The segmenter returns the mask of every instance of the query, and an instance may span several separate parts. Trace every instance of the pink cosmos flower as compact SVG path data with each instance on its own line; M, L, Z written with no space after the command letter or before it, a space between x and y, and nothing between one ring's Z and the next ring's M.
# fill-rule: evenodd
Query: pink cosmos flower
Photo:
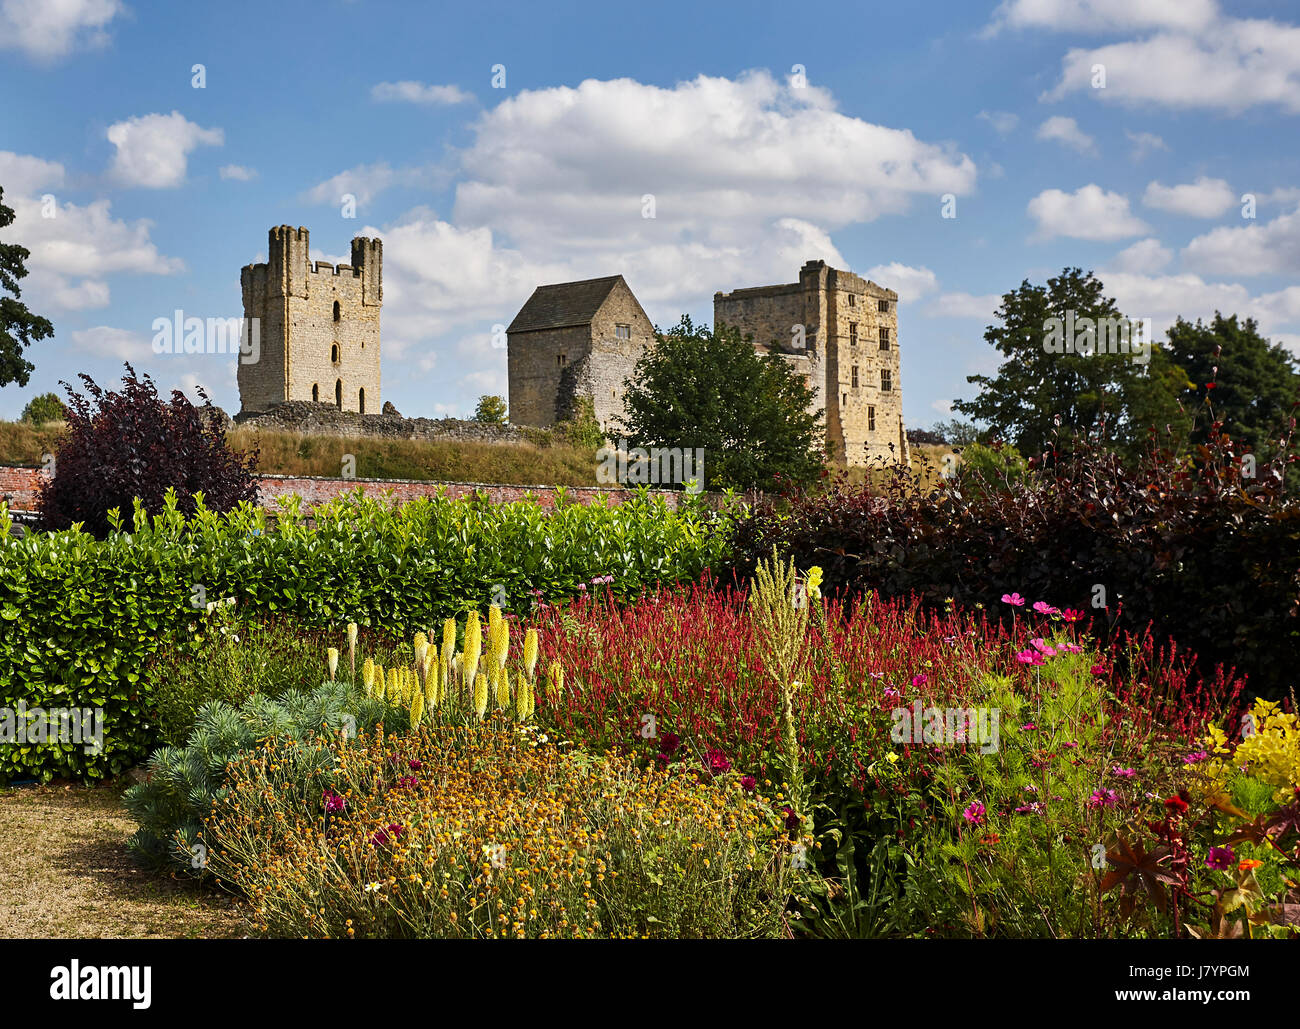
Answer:
M1030 641L1031 645L1046 657L1056 656L1057 652L1053 647L1046 643L1044 639L1040 638L1035 638Z
M1084 617L1083 612L1076 609L1071 609L1067 608L1062 613L1063 619L1068 623L1072 623L1080 621Z
M1210 869L1226 871L1236 864L1237 860L1231 847L1211 847L1205 864Z
M1045 663L1042 656L1038 651L1031 648L1017 653L1016 658L1019 663L1034 666L1042 665Z
M1033 604L1033 610L1039 614L1048 615L1055 615L1060 613L1059 609L1042 601L1038 601Z
M924 685L928 680L928 676L923 673L915 675L912 679L912 685L914 688L918 688Z
M1018 593L1004 594L1001 598L1002 602L1010 604L1014 606L1020 607L1025 604L1025 599Z
M1183 763L1187 765L1196 764L1209 760L1210 755L1205 750L1201 750L1188 754L1182 758Z
M1088 806L1093 808L1112 807L1117 805L1119 800L1117 792L1112 789L1097 789L1091 796L1088 802Z
M980 801L976 800L971 802L962 813L962 817L969 823L973 825L979 825L984 823L985 819L985 807Z
M1111 770L1112 774L1122 778L1131 779L1137 776L1134 768L1122 768L1116 764Z

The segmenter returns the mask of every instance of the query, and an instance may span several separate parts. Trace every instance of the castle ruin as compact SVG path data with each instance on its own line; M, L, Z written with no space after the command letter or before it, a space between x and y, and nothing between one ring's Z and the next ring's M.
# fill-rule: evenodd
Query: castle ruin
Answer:
M261 353L256 363L240 363L237 371L242 413L262 412L289 400L329 403L341 410L364 414L381 412L380 313L382 302L382 240L360 237L352 239L350 265L309 261L309 230L282 225L268 231L268 263L244 266L240 275L245 319L258 319Z

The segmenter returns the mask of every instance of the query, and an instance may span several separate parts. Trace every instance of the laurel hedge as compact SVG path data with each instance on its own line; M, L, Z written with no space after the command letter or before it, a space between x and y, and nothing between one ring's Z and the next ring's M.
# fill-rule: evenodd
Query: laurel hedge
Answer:
M156 742L145 667L160 645L194 631L208 604L232 598L239 609L288 615L309 625L340 627L350 621L404 632L427 627L454 613L495 602L519 612L537 601L554 602L602 588L624 597L653 585L695 579L720 560L732 520L730 509L715 510L702 498L684 495L676 511L644 491L619 505L560 503L550 512L527 500L495 505L481 499L421 499L397 507L354 493L305 513L295 497L271 518L265 509L246 504L220 515L202 505L187 519L170 493L162 512L150 518L138 504L130 527L117 517L114 530L99 540L78 528L14 538L6 509L0 503L0 723L22 703L29 709L103 708L105 736L102 752L90 753L80 743L0 741L0 780L100 779L134 765Z

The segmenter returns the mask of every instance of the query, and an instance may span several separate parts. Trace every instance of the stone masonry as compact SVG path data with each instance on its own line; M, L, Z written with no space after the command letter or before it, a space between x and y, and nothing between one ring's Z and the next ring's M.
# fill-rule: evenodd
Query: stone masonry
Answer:
M608 432L617 432L616 421L624 417L623 386L645 349L654 344L654 327L621 275L538 287L508 327L509 418L513 424L547 427L574 414L579 399L591 399L597 421Z
M317 401L345 411L373 414L381 411L380 340L380 313L382 302L382 240L357 237L351 243L351 264L334 266L325 262L310 263L308 229L279 226L269 230L267 263L244 266L241 279L245 319L258 319L260 352L256 363L240 363L237 374L243 413L262 412L283 401Z
M778 354L805 377L815 396L813 407L823 409L827 445L832 458L857 467L875 460L908 461L908 446L902 420L899 348L897 334L897 293L851 273L828 267L824 261L807 261L796 283L739 289L714 295L714 325L735 327L762 352Z

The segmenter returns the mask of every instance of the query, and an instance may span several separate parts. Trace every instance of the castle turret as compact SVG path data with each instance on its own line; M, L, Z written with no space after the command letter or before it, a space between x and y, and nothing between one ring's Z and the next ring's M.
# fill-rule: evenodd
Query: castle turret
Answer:
M307 294L307 278L309 266L309 233L307 229L283 225L270 229L268 235L268 296L276 296L305 298Z
M375 238L357 237L352 240L351 249L351 264L355 274L360 274L362 288L362 304L366 306L379 306L382 302L382 240Z

